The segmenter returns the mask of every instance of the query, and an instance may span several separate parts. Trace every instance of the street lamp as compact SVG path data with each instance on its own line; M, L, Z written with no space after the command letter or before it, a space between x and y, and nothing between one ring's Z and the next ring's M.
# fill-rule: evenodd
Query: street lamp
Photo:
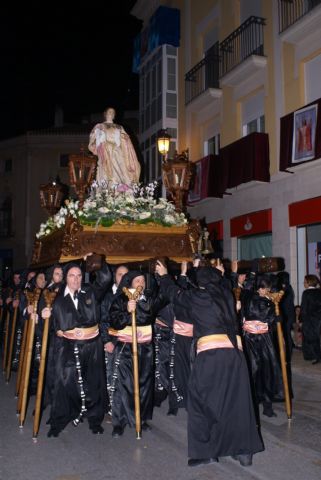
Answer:
M96 166L97 161L95 157L91 155L85 155L83 150L82 154L70 155L69 158L69 177L70 185L74 187L79 199L79 203L80 209L83 205L86 191L92 183L94 179Z
M185 210L185 199L189 188L190 182L193 172L193 164L189 160L188 149L179 154L176 153L173 159L168 159L163 165L163 182L165 187L171 195L174 201L176 209L179 213Z
M60 209L63 196L63 192L62 185L54 181L47 184L40 185L40 201L41 207L43 207L48 213L51 216L58 212L59 208Z
M163 158L164 162L169 151L170 141L171 137L168 133L166 129L162 129L159 133L157 140L158 151L163 155Z

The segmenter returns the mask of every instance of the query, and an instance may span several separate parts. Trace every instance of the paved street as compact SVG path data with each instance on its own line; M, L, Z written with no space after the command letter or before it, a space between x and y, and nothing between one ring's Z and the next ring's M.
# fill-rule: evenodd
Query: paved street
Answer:
M13 396L14 377L7 386L1 377L0 384L0 480L106 480L112 479L193 480L222 479L275 480L298 479L321 480L321 364L313 366L309 363L302 360L301 353L296 351L293 360L293 374L295 397L293 404L293 419L289 422L286 417L283 404L276 404L277 417L270 419L262 418L262 432L265 444L265 452L255 455L252 467L242 467L231 458L223 458L216 464L195 468L187 467L186 413L181 411L176 418L166 416L167 405L155 411L152 427L152 431L145 433L142 440L136 440L134 429L127 429L123 437L116 439L111 438L111 424L104 423L105 433L101 436L95 436L90 432L85 422L77 428L70 426L57 438L47 438L46 411L41 426L37 443L32 442L32 418L33 400L29 406L27 418L24 428L20 430L15 412L16 406Z

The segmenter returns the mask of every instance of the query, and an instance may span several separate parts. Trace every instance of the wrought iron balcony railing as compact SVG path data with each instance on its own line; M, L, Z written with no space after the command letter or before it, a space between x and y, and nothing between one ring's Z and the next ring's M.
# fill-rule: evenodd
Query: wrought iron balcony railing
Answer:
M278 0L279 20L279 33L281 33L291 26L308 13L314 8L318 5L321 4L321 0Z
M220 45L221 68L220 77L222 77L249 57L249 56L254 55L264 56L264 41L263 28L265 24L265 19L260 17L251 16L224 40Z
M209 88L219 88L219 55L211 54L206 56L188 72L185 76L185 105L189 104L191 101L200 95Z

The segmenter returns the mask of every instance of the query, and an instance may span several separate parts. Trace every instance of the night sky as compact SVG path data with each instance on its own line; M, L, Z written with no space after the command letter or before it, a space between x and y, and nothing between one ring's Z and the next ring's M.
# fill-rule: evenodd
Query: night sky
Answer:
M1 118L0 139L11 137L32 129L45 128L53 125L55 106L62 106L66 123L79 123L82 117L89 114L102 112L106 106L114 106L120 118L123 110L138 108L138 77L131 72L133 39L141 31L141 22L129 14L136 0L100 1L86 2L86 7L81 7L79 2L64 1L64 3L50 2L27 2L23 4L11 2L12 6L0 6L1 64L0 114Z

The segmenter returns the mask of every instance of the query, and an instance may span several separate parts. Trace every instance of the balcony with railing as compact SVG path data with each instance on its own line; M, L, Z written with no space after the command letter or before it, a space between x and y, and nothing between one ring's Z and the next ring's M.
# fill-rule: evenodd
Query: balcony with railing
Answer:
M189 195L189 205L195 204L210 197L222 198L226 194L232 194L241 187L245 188L256 183L265 183L270 181L270 172L269 137L266 133L254 132L220 149L219 155L209 155L195 162L196 173L194 179L194 184Z
M211 54L206 56L185 75L185 106L197 103L196 107L199 109L208 104L208 101L212 98L218 98L222 95L219 89L219 56L215 54Z
M266 66L266 58L264 52L264 31L265 19L260 17L251 16L224 40L220 45L220 84L225 85L235 86L240 82L257 72L261 68Z
M284 40L294 44L296 44L304 40L306 41L308 36L312 35L320 29L321 13L321 0L278 0L279 32Z
M317 6L321 4L321 0L278 0L279 20L279 33L281 33L291 26L299 20L306 15Z

